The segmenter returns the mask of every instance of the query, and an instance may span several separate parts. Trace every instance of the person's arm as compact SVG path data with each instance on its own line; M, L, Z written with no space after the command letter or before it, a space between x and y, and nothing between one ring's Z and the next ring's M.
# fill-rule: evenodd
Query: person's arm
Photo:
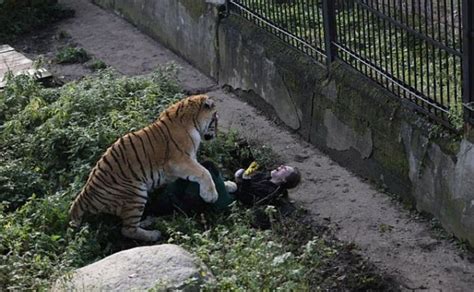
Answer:
M237 170L234 175L235 181L237 183L243 182L242 181L242 177L245 170L242 168L238 170Z
M278 186L269 181L267 174L262 172L256 172L251 178L247 179L242 178L238 185L238 191L234 194L238 200L242 202L246 205L250 206L254 204L261 199L273 193L278 187Z

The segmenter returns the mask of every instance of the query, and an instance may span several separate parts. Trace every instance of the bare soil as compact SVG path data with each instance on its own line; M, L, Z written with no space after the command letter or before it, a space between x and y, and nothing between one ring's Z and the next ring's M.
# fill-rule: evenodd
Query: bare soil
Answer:
M277 119L269 117L219 86L196 69L119 17L96 6L85 0L62 0L61 2L76 11L76 16L47 29L18 39L11 45L34 60L42 55L50 71L63 81L75 80L92 73L87 64L59 65L54 62L54 57L59 48L68 44L77 44L96 58L115 68L121 73L129 75L147 74L160 65L173 62L180 66L179 80L187 92L205 92L217 98L221 119L221 127L227 129L234 128L245 137L270 146L288 164L297 166L302 172L304 179L300 186L290 194L295 203L309 211L313 224L327 226L337 238L350 244L359 255L374 264L382 273L395 279L402 290L457 291L474 291L474 256L461 244L438 228L434 228L434 222L406 209L392 196L381 191L366 181L340 166L320 151L280 125Z

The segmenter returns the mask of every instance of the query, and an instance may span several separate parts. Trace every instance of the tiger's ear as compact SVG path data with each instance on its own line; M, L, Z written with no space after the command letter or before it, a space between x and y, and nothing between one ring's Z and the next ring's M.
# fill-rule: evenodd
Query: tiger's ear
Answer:
M211 109L215 107L214 101L211 99L209 98L205 100L204 105L206 108Z

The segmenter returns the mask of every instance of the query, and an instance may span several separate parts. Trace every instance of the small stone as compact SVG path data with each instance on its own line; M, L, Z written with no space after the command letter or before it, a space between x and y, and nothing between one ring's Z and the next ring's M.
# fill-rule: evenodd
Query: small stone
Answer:
M295 161L300 163L305 161L305 160L309 158L309 156L310 155L306 154L302 153L304 154L296 154L294 157L294 159Z

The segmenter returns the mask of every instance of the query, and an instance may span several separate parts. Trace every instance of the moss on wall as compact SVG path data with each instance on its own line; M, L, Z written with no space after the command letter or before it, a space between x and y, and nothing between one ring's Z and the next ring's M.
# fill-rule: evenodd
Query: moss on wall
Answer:
M188 15L194 19L194 21L198 21L199 19L200 18L205 16L207 12L208 6L205 2L206 1L186 0L175 0L185 7L188 14Z

